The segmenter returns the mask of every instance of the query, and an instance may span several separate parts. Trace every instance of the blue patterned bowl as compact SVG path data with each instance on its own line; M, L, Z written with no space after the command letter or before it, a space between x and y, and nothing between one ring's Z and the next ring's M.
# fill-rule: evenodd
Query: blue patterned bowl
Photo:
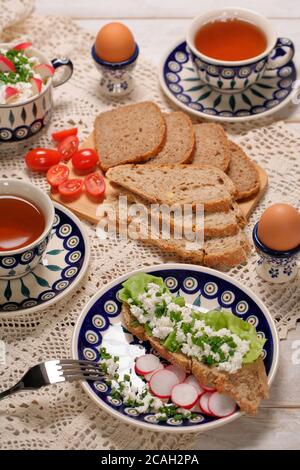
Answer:
M50 120L52 113L53 102L52 91L53 87L59 86L66 82L71 76L73 72L73 63L68 59L54 59L50 61L38 50L31 48L32 55L38 58L41 64L47 64L51 65L56 69L61 67L65 67L68 73L59 80L55 80L54 78L50 78L43 91L39 94L20 102L8 104L0 104L0 152L16 148L16 144L21 144L32 140L46 127ZM0 48L5 50L11 47L11 44L3 43Z
M27 274L33 270L41 260L45 252L51 236L51 231L54 220L54 206L48 195L47 195L31 183L23 181L2 179L0 182L0 196L11 195L20 197L37 204L44 216L45 220L45 227L43 232L38 239L25 247L13 250L0 252L0 278L9 280L21 277Z
M211 269L185 264L163 264L135 271L135 273L143 271L163 278L171 291L185 297L186 302L206 311L213 309L226 309L255 326L259 335L267 339L263 353L269 384L273 381L277 370L279 350L279 342L274 322L270 314L264 305L251 291L229 276ZM118 294L123 282L134 273L129 273L120 277L101 289L88 303L78 319L74 330L72 342L72 354L74 358L100 362L100 348L105 346L109 353L119 356L125 369L133 366L135 358L145 352L152 352L149 342L141 342L127 331L122 324L121 303L118 298ZM111 397L111 388L103 381L83 383L84 389L97 405L114 416L129 424L133 424L153 431L174 432L197 432L219 427L236 419L242 414L239 410L229 417L220 419L206 416L199 412L192 419L181 421L170 419L166 422L157 422L153 413L139 414L136 410L125 405L121 401Z
M272 69L284 66L291 61L294 55L294 46L291 40L284 38L276 38L270 23L266 18L257 13L247 9L233 7L229 7L207 12L195 18L188 29L186 40L190 51L191 59L201 81L207 84L213 89L222 90L222 93L238 93L257 82L263 75L266 69ZM255 24L265 33L267 41L267 47L262 53L255 57L248 59L237 61L228 61L211 58L200 52L195 45L195 37L199 29L204 25L214 20L219 19L223 20L237 18Z

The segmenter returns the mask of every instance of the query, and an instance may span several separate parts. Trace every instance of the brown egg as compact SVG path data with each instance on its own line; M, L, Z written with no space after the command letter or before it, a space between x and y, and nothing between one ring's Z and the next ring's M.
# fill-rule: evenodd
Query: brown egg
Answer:
M269 248L274 250L283 251L290 250L300 245L300 214L295 208L288 204L274 204L264 211L259 221L257 234L260 241Z
M128 27L121 23L117 22L112 22L105 25L98 33L95 42L95 51L97 56L102 60L113 63L125 61L129 59L133 55L136 46L134 38Z

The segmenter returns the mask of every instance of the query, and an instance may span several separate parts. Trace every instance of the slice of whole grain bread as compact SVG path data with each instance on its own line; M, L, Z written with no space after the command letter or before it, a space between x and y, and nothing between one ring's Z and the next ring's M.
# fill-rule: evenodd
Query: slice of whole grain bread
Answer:
M194 125L195 137L196 142L195 147L194 157L191 163L194 165L202 164L215 166L223 171L228 169L230 159L230 155L228 139L223 127L218 124L212 123L205 123Z
M241 147L230 140L229 144L230 154L230 160L229 167L227 173L230 178L233 182L236 187L237 191L237 200L241 200L255 195L259 190L259 177L257 169L253 163L246 154Z
M172 205L173 204L190 204L194 207L198 204L203 204L206 211L225 211L229 210L234 200L236 190L231 180L227 175L217 168L204 165L200 166L193 166L186 164L180 165L164 165L160 166L132 165L124 165L111 168L106 175L110 182L126 189L141 197L151 203L156 203Z
M192 122L188 115L180 111L178 112L172 112L168 114L163 114L166 122L167 129L165 145L160 152L145 163L146 165L159 164L167 164L186 163L190 161L193 157L195 142L194 130Z
M147 101L123 106L101 113L96 119L94 125L94 132L96 149L99 155L101 168L105 171L109 168L118 165L131 162L139 162L144 161L159 153L164 144L166 132L166 127L165 120L158 106L154 102Z
M233 398L242 410L251 415L256 414L260 401L268 397L269 390L267 376L263 360L261 357L252 363L243 365L243 367L233 374L223 371L219 371L216 366L208 366L179 352L173 353L167 350L157 338L148 335L142 325L136 326L135 318L133 317L127 304L123 304L122 311L124 325L128 331L138 338L143 341L149 341L151 345L159 354L163 358L174 364L185 369L187 373L192 373L200 383L206 386L215 388L221 393L228 395Z

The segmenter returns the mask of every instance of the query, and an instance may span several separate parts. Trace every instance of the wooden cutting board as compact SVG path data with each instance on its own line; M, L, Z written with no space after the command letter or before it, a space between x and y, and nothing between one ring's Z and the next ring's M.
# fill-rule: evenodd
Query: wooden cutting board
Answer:
M84 193L76 200L72 202L65 202L57 192L52 192L51 196L53 200L58 202L71 210L81 218L89 221L93 223L98 223L101 217L97 215L97 208L99 207L99 203L93 201ZM256 165L259 173L260 186L260 190L255 196L241 202L239 204L246 218L248 219L250 215L264 194L267 188L268 180L266 172L258 165ZM93 132L85 141L81 148L95 148L94 137ZM106 178L106 196L110 195L117 194L116 190L112 187ZM78 176L74 173L71 162L68 163L70 170L70 178L78 178ZM104 200L105 203L106 198Z

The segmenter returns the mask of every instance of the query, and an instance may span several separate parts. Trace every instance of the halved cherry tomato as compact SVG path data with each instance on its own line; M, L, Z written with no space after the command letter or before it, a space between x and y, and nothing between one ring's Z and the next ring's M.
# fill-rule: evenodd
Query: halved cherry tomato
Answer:
M72 159L72 163L75 169L82 174L82 173L86 172L90 172L94 170L99 160L98 154L97 154L95 150L86 148L87 149L83 149L79 150L73 154Z
M81 194L83 190L83 183L84 183L82 179L69 179L64 182L58 186L58 190L61 196L69 200L73 200L79 197Z
M61 153L62 157L63 160L68 161L72 156L78 149L79 145L79 140L77 136L73 135L66 138L60 142L57 148L57 150Z
M52 135L53 140L59 142L70 136L77 136L78 130L77 128L69 128L71 129L66 129L59 131L53 132Z
M47 172L47 173L46 177L49 184L53 187L57 187L68 179L69 173L69 168L65 165L59 164L50 168Z
M88 175L87 175L84 180L86 192L91 196L94 198L100 199L103 198L105 193L106 187L105 181L103 177L100 173L93 173Z
M36 148L29 151L25 157L26 164L31 170L36 171L45 172L51 167L57 164L61 161L61 154L58 150L54 149L42 148Z

